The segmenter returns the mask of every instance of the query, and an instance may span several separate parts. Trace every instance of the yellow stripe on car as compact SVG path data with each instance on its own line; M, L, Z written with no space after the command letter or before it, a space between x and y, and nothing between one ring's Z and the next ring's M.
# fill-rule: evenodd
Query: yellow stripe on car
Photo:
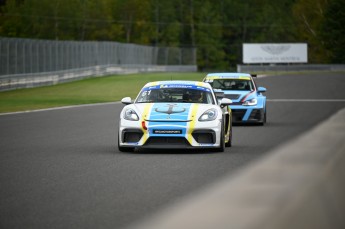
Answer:
M202 82L197 82L196 85L199 86L204 86L204 83Z
M196 121L197 121L197 117L196 117L199 105L200 104L192 104L192 109L191 107L189 115L188 120L192 120L189 124L188 132L186 133L187 135L187 139L190 144L194 146L193 141L192 133L194 129Z
M222 77L216 76L207 76L206 79L209 80L219 79Z
M146 121L149 117L149 115L153 105L153 103L150 103L146 104L144 108L141 122L145 122L145 125L147 128L148 124L146 122ZM141 128L141 129L143 133L143 135L141 139L140 144L144 144L147 140L149 136L149 131L144 129L142 125Z
M159 85L159 82L155 81L156 82L151 82L146 84L145 87L150 87Z

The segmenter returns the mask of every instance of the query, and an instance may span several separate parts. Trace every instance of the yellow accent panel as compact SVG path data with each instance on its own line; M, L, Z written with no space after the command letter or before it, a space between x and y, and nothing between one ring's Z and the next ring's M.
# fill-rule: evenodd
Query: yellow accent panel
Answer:
M153 105L153 103L149 103L145 105L142 117L142 121L141 119L140 124L141 126L141 122L147 120L150 113L151 109ZM141 140L141 144L144 144L147 140L149 136L148 130L144 130L142 126L141 127L141 128L143 132L144 133L142 138ZM147 122L146 125L147 127Z
M145 86L150 86L150 87L158 85L158 82L151 82L149 83Z
M187 119L192 120L189 124L189 126L187 134L187 138L188 142L192 145L193 141L192 133L194 129L196 120L197 120L197 117L196 117L199 105L200 104L193 104L190 112L189 117L189 118Z
M217 76L207 76L206 79L209 80L218 79L222 77Z
M240 77L234 76L228 76L224 77L216 76L209 76L204 79L209 80L222 79L226 80L224 79L236 79L245 80L249 80L252 79L248 76L238 76Z

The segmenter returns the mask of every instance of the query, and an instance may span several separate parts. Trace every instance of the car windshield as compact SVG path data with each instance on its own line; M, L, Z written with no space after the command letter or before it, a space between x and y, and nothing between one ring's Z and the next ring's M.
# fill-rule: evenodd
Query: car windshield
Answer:
M210 83L212 87L216 89L227 90L235 90L252 91L254 90L254 86L251 80L235 79L216 79L211 83Z
M197 89L185 88L144 88L140 93L136 100L136 103L156 103L163 102L161 103L172 102L197 103L213 104L215 103L211 92L206 89L201 90Z

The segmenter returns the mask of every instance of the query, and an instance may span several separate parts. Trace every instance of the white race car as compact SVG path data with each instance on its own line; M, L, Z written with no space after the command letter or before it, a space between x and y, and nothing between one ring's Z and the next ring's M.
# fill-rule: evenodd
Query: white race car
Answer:
M231 111L229 107L231 100L223 97L222 91L217 98L212 88L208 83L193 81L161 81L148 83L141 90L134 102L128 97L123 98L121 102L126 105L123 109L120 115L118 138L118 147L121 152L130 152L137 148L160 149L186 149L190 148L195 149L208 148L223 152L226 146L231 146L232 136L232 128Z

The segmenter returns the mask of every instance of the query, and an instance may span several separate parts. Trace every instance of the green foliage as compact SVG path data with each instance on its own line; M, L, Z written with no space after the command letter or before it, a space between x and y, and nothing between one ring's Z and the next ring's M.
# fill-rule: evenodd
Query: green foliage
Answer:
M321 36L323 39L325 46L329 51L330 61L334 63L345 63L345 31L345 0L334 0L329 2L329 4L324 14L325 15L321 25Z
M154 32L150 42L154 45L161 46L180 46L180 37L182 36L183 26L183 20L180 14L181 7L177 1L165 0L151 0L151 13L152 23L154 28Z
M344 0L200 0L8 0L0 2L0 36L63 40L102 40L135 43L147 45L185 47L196 47L199 69L210 69L227 70L242 62L242 43L263 42L307 42L309 50L309 62L314 63L322 63L329 62L338 63L343 62L342 52L343 48Z
M197 61L200 70L217 69L226 69L225 54L223 47L221 24L221 16L218 12L219 6L212 1L198 0L200 1L195 1L194 20L198 22L195 26L195 42L197 47L198 53L198 57Z
M293 9L293 13L296 23L299 35L299 38L303 41L308 43L309 61L316 63L321 63L328 62L328 55L327 51L324 46L320 32L321 24L324 19L324 11L327 6L328 0L298 0L294 5Z

